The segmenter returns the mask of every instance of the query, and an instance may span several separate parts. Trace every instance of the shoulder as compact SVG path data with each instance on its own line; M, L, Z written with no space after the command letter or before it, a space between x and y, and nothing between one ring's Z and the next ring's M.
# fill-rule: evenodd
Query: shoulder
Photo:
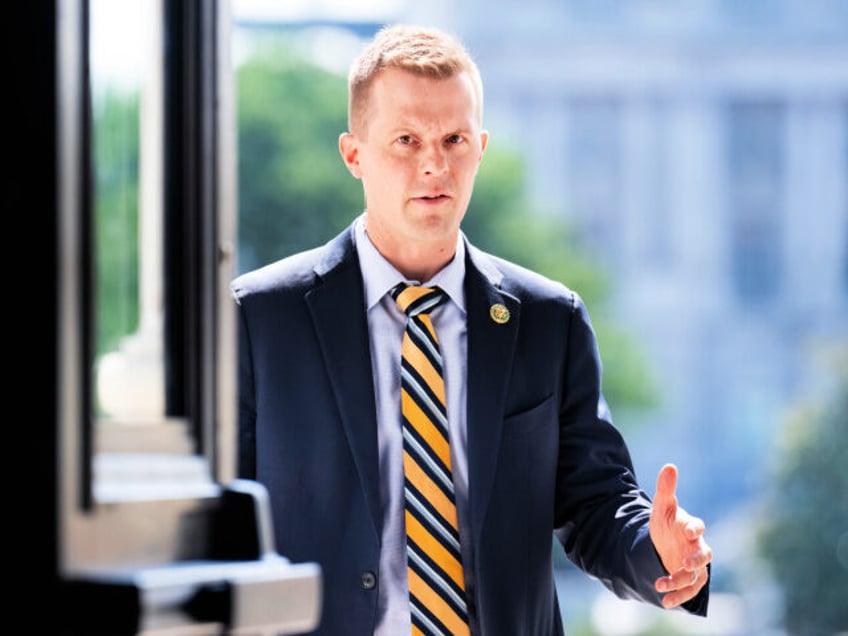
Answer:
M316 275L315 268L320 259L322 248L316 248L304 252L298 253L240 275L233 280L230 285L232 292L238 301L251 296L282 292L286 290L300 289L311 286Z
M316 285L319 279L333 269L346 261L354 261L355 249L348 230L319 247L297 253L256 269L244 273L232 280L230 287L235 300L240 303L250 297L270 295L276 296L287 293L304 293Z
M523 304L547 304L561 306L571 311L582 309L583 302L578 292L572 289L562 282L551 278L511 261L468 245L468 252L472 263L490 283L504 292L513 296Z

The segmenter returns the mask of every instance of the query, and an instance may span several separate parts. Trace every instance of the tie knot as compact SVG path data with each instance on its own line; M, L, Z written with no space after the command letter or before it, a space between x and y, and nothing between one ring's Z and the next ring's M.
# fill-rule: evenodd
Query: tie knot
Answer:
M415 316L421 314L428 314L438 306L447 300L447 295L440 287L428 287L416 285L408 285L405 283L400 283L392 290L391 294L400 309L409 316Z

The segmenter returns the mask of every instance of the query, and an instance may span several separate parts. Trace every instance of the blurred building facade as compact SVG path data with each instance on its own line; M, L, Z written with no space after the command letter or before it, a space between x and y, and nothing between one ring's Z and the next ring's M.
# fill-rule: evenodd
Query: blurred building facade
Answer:
M524 0L479 0L460 3L442 2L405 10L399 18L435 24L461 35L479 63L486 86L485 123L496 143L505 143L526 156L531 197L542 212L564 216L614 277L612 314L640 340L662 394L662 406L640 428L634 456L646 488L663 461L681 464L681 495L687 506L710 519L753 496L765 482L769 448L791 405L824 389L833 370L825 358L848 338L848 4L839 0L697 0L675 3L659 0Z

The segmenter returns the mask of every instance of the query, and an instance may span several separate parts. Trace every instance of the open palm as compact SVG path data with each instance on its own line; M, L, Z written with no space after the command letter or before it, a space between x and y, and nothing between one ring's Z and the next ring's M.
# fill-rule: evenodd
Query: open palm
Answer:
M677 467L668 463L660 470L649 525L651 539L668 574L655 582L656 590L665 593L662 604L666 607L675 607L695 597L707 582L709 575L708 565L712 558L712 552L704 539L705 526L702 520L691 515L678 505L676 491L678 476Z

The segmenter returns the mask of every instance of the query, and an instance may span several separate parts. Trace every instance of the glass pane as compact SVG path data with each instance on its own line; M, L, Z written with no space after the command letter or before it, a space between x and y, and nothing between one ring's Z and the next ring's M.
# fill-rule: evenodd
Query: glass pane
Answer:
M96 390L95 407L100 419L155 420L164 417L164 379L161 290L162 280L161 228L162 224L161 133L162 92L155 10L159 3L149 0L115 3L108 0L91 1L91 78L93 126L95 245Z

